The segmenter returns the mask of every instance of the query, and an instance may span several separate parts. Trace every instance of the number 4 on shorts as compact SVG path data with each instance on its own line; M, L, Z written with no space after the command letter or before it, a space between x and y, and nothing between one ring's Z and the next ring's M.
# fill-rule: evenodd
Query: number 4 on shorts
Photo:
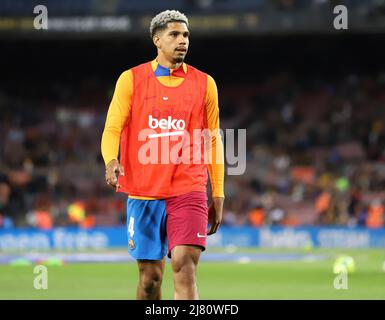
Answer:
M133 237L134 233L134 217L130 217L129 221L128 230L130 237Z

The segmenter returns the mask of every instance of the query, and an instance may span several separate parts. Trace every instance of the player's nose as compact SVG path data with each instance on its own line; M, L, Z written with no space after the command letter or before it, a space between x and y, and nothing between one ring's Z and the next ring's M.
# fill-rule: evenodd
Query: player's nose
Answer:
M181 35L179 35L178 40L178 44L181 45L186 45L187 43L187 38L185 36Z

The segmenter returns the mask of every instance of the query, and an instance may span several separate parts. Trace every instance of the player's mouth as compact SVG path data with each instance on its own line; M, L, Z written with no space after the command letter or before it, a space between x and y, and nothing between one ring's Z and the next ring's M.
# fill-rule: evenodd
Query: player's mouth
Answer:
M177 52L186 53L187 52L187 48L183 47L179 47L174 50Z

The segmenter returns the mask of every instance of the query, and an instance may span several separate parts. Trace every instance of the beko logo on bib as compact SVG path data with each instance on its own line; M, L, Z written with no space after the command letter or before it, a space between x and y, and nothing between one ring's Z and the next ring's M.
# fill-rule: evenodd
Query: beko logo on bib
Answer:
M185 128L185 121L181 119L174 119L170 116L167 117L167 119L157 119L152 117L152 115L149 115L149 117L148 124L151 129L161 128L160 129L164 130L168 129L169 131L170 129L177 130L184 130Z

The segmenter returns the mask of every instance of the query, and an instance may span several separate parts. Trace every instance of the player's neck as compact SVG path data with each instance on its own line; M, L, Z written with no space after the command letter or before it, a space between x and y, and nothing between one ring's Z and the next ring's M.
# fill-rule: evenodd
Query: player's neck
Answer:
M157 62L163 67L170 69L177 69L181 66L183 62L177 63L173 63L163 57L159 55L158 55L156 59Z

